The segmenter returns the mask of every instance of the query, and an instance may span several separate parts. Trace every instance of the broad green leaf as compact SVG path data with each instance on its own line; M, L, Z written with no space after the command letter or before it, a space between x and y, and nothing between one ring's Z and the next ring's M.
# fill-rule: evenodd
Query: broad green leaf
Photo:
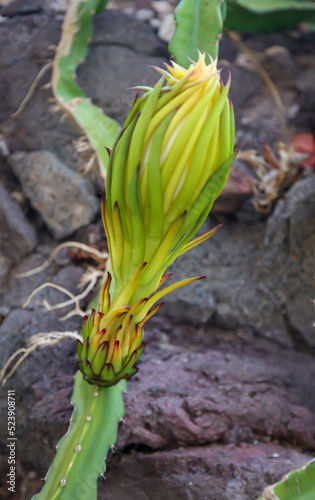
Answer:
M273 11L295 9L300 10L312 8L315 9L315 4L313 1L293 0L235 0L233 1L229 0L229 3L237 3L247 9L259 12L268 12Z
M254 33L259 32L286 29L296 26L299 22L307 20L311 23L315 21L315 3L310 1L288 0L228 0L227 11L227 15L224 23L227 28L244 32L250 32Z
M63 23L61 37L53 64L52 86L55 97L62 110L67 116L72 118L80 128L87 136L91 145L96 152L99 163L101 176L105 177L105 173L108 163L108 155L104 148L112 146L119 132L119 124L114 120L106 116L101 109L91 103L75 80L77 67L87 57L88 45L93 33L92 16L96 13L100 13L106 6L108 0L88 0L82 1L72 0Z

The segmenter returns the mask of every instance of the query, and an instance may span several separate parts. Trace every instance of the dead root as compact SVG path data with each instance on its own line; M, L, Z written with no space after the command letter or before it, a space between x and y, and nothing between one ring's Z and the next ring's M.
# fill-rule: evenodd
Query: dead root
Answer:
M84 288L80 294L75 295L63 287L54 283L47 282L41 285L32 292L23 306L23 308L27 307L35 295L40 291L48 287L58 290L68 296L68 300L52 305L45 298L42 303L48 311L52 311L72 305L75 305L74 309L60 319L65 320L70 317L76 315L83 317L91 311L83 311L80 305L80 301L86 297L91 292L98 282L103 280L106 271L108 267L108 258L109 256L107 252L101 252L97 249L81 243L75 242L65 242L55 248L47 260L41 266L21 274L15 276L16 279L20 278L27 277L42 271L52 263L56 255L61 249L69 247L75 247L82 251L86 252L93 257L102 269L97 269L89 266L86 271L82 276L79 283L80 288ZM15 372L21 363L36 349L55 345L66 338L71 338L77 340L83 340L77 331L67 331L61 332L54 331L46 333L39 333L31 337L28 341L27 347L19 349L9 358L0 372L0 383L4 386L7 381ZM6 376L9 366L15 361L13 367Z
M20 364L34 351L39 348L56 345L61 341L66 338L70 338L82 341L82 337L78 333L77 331L65 331L63 332L54 331L46 333L39 333L31 337L28 341L27 347L18 349L7 361L3 367L0 372L0 382L3 387L9 378L14 374ZM13 361L15 361L14 365L7 375L5 374ZM15 360L18 358L17 362Z
M23 307L23 309L28 306L35 295L42 290L49 287L57 290L63 293L69 297L69 300L68 300L52 305L45 299L42 302L47 311L52 311L72 305L74 305L74 309L61 318L59 318L63 321L73 316L77 315L83 317L91 311L81 310L80 301L86 297L94 288L99 280L103 279L104 275L104 271L95 269L90 266L81 278L79 285L85 286L84 290L79 294L75 295L65 288L59 285L53 283L47 282L36 288L29 296Z
M59 251L65 248L72 247L82 250L92 257L97 262L100 267L106 268L109 257L109 254L106 252L102 252L95 248L85 244L73 241L69 241L61 244L56 247L45 262L36 268L30 270L23 273L16 274L14 279L18 279L28 277L38 273L42 271L48 267L53 263L55 257Z
M289 187L298 180L303 162L305 159L305 155L296 152L293 147L287 146L280 141L277 146L278 152L278 158L273 153L269 145L264 142L264 154L260 155L256 150L241 151L237 154L239 159L245 161L257 176L253 186L254 202L254 206L257 211L263 213L269 213L275 201L280 198Z
M91 144L86 136L82 136L77 140L72 142L76 153L78 153L80 158L79 171L80 175L85 176L92 173L101 186L102 184L102 177L100 177L100 171L99 171L97 155Z
M93 258L97 263L99 268L88 266L81 278L79 284L80 289L84 288L82 292L77 295L75 295L65 288L57 284L49 282L44 283L32 291L22 308L26 308L28 306L35 295L42 290L49 287L57 290L68 296L68 300L52 305L45 299L41 302L49 312L72 305L74 305L74 309L59 319L64 320L75 315L83 317L90 312L82 310L80 304L81 300L85 298L104 277L104 275L108 269L109 259L109 254L106 252L101 252L97 249L81 243L71 241L63 243L55 248L46 261L38 267L23 273L18 274L14 277L17 279L28 277L44 270L53 262L56 255L61 249L69 247L77 248Z
M237 46L241 52L247 55L256 71L261 77L264 81L272 97L277 108L281 114L283 123L286 123L286 120L283 103L279 93L274 83L267 72L263 67L254 54L242 41L240 36L237 32L227 30L228 34L230 38Z
M30 100L34 94L39 82L45 73L51 68L52 68L52 62L48 62L45 66L43 66L35 78L28 91L27 94L21 103L19 107L12 115L15 118L22 113L26 105Z

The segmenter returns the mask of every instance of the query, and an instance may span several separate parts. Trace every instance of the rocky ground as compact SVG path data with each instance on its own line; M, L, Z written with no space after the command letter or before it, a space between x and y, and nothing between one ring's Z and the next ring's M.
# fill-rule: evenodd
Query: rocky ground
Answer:
M225 224L215 236L178 260L172 270L178 278L207 274L207 279L169 296L164 307L146 328L146 350L139 364L139 374L130 381L125 399L126 417L120 428L117 450L109 457L105 482L100 480L100 499L179 500L254 500L266 486L311 458L315 450L314 341L315 213L315 175L310 171L301 173L267 214L258 213L253 206L253 171L240 159L235 165L227 187L205 225ZM40 69L54 55L51 46L58 43L65 2L11 2L0 10L1 75L0 90L1 139L0 144L0 269L1 287L0 366L36 332L80 330L80 317L59 321L72 307L50 312L43 307L43 298L54 304L65 299L58 290L44 289L22 310L28 295L43 282L52 282L78 294L78 283L91 260L77 251L62 250L53 264L38 274L16 280L15 275L41 265L58 243L74 239L106 251L106 243L100 220L97 178L85 178L77 172L80 160L73 143L81 134L50 109L51 89L40 87L17 119L12 117ZM243 37L243 41L273 79L284 104L285 116L277 109L268 87L244 52L225 34L221 43L221 66L232 69L231 95L236 111L237 139L243 150L259 149L266 140L274 149L278 139L287 143L294 132L315 132L315 92L314 34L297 31ZM18 499L25 500L38 490L53 457L57 441L65 433L71 413L70 400L73 376L76 370L75 342L67 339L58 345L37 350L27 358L8 382L1 395L1 472L7 474L6 388L16 389L17 415ZM88 58L78 71L78 80L89 97L122 124L134 95L125 88L141 83L149 86L157 78L148 65L160 65L168 58L165 36L159 31L172 6L161 1L163 16L149 2L127 3L118 10L110 10L98 16ZM11 498L4 481L0 485L1 498ZM45 75L41 84L49 83L49 73Z

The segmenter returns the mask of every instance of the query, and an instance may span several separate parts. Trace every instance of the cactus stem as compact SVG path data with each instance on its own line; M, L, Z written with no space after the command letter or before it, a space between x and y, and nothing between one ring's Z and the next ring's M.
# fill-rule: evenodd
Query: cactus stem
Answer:
M105 464L105 459L109 450L116 441L119 422L124 414L124 408L122 394L126 386L125 379L114 386L107 388L92 386L84 380L82 374L77 372L75 379L72 401L75 409L71 419L69 429L65 436L60 440L55 458L46 478L46 482L41 492L32 499L35 500L64 500L72 498L76 500L87 500L87 487L89 492L88 500L97 500L97 480L100 474L104 472ZM83 477L89 477L89 486L85 484ZM82 449L85 453L80 453Z

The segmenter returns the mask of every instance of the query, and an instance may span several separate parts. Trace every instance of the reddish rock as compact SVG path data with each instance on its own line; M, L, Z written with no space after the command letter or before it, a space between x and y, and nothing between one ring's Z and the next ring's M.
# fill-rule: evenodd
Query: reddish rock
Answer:
M106 482L100 480L99 489L99 500L128 500L132 498L144 500L232 500L253 500L261 493L266 485L278 481L290 469L303 465L310 459L312 455L305 455L290 448L269 443L256 445L243 444L239 446L210 445L199 447L149 453L133 450L127 455L116 453L107 462Z

